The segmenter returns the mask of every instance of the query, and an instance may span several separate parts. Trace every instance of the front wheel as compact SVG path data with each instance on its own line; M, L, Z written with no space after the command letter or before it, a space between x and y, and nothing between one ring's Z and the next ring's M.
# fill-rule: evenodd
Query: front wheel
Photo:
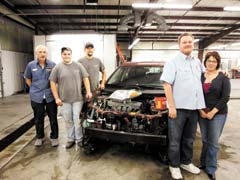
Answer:
M96 147L92 138L88 137L84 137L83 140L82 144L83 142L83 150L85 154L89 155L96 151Z
M168 164L168 158L167 153L167 149L163 150L159 150L157 155L160 161L161 162L165 164Z

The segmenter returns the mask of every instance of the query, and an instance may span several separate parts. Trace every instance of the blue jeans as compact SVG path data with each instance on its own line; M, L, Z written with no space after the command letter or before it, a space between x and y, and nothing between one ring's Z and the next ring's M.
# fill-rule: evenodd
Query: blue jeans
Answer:
M168 128L169 144L168 155L169 161L169 165L175 167L179 167L180 164L187 164L191 163L193 155L193 144L196 134L197 125L198 119L198 111L196 110L191 110L177 109L177 118L173 119L169 118L168 121Z
M202 142L203 146L202 147L201 158L200 156L201 165L206 167L205 171L208 173L212 174L215 173L215 172L217 168L217 155L219 148L219 139L221 135L226 120L227 114L216 114L212 120L209 120L201 118L199 119L200 131L201 129Z
M79 118L80 113L82 108L83 102L82 100L81 102L67 103L63 103L62 109L62 114L64 121L65 119L68 142L72 142L77 141L77 142L81 141L83 137L81 125L81 122Z

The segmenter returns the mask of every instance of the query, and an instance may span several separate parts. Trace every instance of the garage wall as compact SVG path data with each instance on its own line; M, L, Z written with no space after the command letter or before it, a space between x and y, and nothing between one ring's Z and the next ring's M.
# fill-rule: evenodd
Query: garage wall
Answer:
M132 61L167 61L172 58L175 54L179 52L177 42L157 42L153 43L149 42L142 42L140 41L132 50ZM231 69L236 68L240 68L240 57L239 53L240 47L234 47L229 44L227 45L225 44L215 43L206 48L204 52L204 56L207 52L212 51L218 51L221 57L222 61L222 69L226 70L230 72L231 72ZM195 50L193 51L193 55L198 58L198 43L195 43Z
M19 52L32 54L33 41L34 30L31 29L12 21L6 18L0 17L0 37L1 49L4 50L15 52Z
M10 51L4 51L6 50L2 51L2 56L3 76L3 84L4 96L9 96L14 94L24 89L24 83L23 76L22 76L28 61L31 60L32 57L33 56L25 53L21 53Z
M70 47L72 50L73 61L77 61L79 58L84 56L84 46L86 42L92 42L94 45L95 50L94 55L96 57L100 58L106 67L107 75L108 76L111 74L116 67L116 35L109 34L55 34L57 35L39 36L34 36L34 47L41 44L46 45L48 48L48 58L52 60L57 63L61 62L61 48L65 46L66 47Z
M167 61L172 57L179 51L177 42L153 42L155 43L149 42L139 42L132 50L132 61ZM193 52L193 55L197 56L197 50ZM197 43L195 46L196 50L198 48Z
M1 15L0 20L0 46L2 66L2 78L0 78L0 82L3 86L3 92L1 88L0 97L10 96L11 95L24 90L23 80L22 82L21 74L24 70L27 62L33 58L32 52L33 54L33 36L35 32L33 30L8 19Z

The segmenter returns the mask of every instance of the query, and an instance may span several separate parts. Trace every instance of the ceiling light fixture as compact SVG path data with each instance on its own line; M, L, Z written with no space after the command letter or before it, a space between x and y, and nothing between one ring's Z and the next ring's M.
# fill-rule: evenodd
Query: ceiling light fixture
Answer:
M132 49L133 46L137 44L140 40L140 38L136 38L128 48L129 50Z
M192 5L190 4L165 4L164 3L163 8L168 9L191 9L192 7Z
M231 46L240 46L240 42L235 42L237 43L232 43Z
M86 5L98 5L98 0L86 0Z
M225 8L224 6L224 11L240 11L240 7L238 6L226 6Z
M193 43L194 42L195 43L200 41L200 39L194 39Z
M162 8L169 9L191 9L192 7L192 5L188 4L169 4L153 3L133 3L132 6L133 8L142 9L164 9Z

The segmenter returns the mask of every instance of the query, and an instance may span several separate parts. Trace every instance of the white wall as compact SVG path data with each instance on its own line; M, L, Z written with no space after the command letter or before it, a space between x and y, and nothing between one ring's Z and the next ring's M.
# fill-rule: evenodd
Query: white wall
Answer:
M136 44L132 50L132 61L167 61L173 57L178 51L179 53L177 42L153 42L155 43L149 42L142 42L140 41L137 45ZM195 50L194 49L193 55L197 57L197 50ZM196 43L195 48L197 49L197 45Z
M10 51L8 51L2 50L2 58L3 74L3 78L4 96L9 96L14 94L24 89L24 83L23 79L22 74L24 71L28 61L32 59L31 55L27 54Z
M109 76L116 67L116 35L90 34L55 34L57 35L39 36L34 36L34 47L35 47L40 44L45 45L48 47L48 58L57 63L61 62L61 48L65 46L66 47L70 47L72 50L72 56L74 61L77 61L79 58L84 56L84 46L86 42L92 42L94 45L95 50L94 55L96 57L100 58L101 60L104 64L106 68L107 76Z
M172 57L179 51L177 42L142 42L140 41L138 44L133 47L132 52L132 61L168 61ZM222 60L222 68L225 70L231 71L232 68L240 68L240 46L237 46L239 47L219 43L215 43L205 49L204 54L204 56L207 52L211 51L215 51L219 52L220 55ZM195 43L195 49L193 52L193 56L198 57L198 43Z
M111 73L115 70L117 66L116 53L116 36L108 35L104 35L103 48L103 62L106 68L107 76L108 77L109 77Z

